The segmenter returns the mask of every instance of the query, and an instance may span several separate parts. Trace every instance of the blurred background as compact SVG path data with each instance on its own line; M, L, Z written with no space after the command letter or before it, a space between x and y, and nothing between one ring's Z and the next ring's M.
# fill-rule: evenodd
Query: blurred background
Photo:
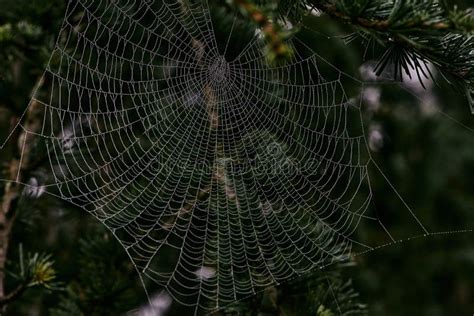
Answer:
M474 121L465 96L442 80L425 82L426 89L416 80L407 80L401 84L367 84L362 94L363 118L371 152L376 163L412 210L430 230L453 232L407 240L414 235L413 221L405 205L375 165L370 166L373 202L369 210L385 223L394 239L405 240L355 257L350 265L336 266L284 285L237 304L221 314L276 315L338 315L333 297L327 295L327 278L331 279L337 291L347 298L348 304L360 304L371 315L472 315L474 311L474 234L454 231L474 228ZM15 223L12 228L6 265L5 289L14 289L21 275L21 264L27 256L50 254L47 259L53 262L56 282L53 287L32 286L15 296L8 305L7 315L119 315L146 306L146 297L133 266L123 249L108 231L90 215L47 194L39 187L35 189L26 189L19 198ZM5 139L14 124L13 118L24 111L51 55L65 10L65 0L0 0L0 139ZM313 16L304 23L322 37L330 36L330 45L314 46L315 50L345 72L369 81L373 80L371 59L364 56L367 49L356 40L348 44L345 36L352 33L351 29L324 16ZM357 234L369 244L378 245L390 242L383 231L361 224ZM164 297L161 303L170 315L178 314ZM0 163L5 170L10 157L1 156ZM473 4L468 1L455 1L463 8ZM37 180L33 177L28 180L33 186ZM0 187L2 193L6 184L1 182ZM272 299L273 295L277 297L277 304Z

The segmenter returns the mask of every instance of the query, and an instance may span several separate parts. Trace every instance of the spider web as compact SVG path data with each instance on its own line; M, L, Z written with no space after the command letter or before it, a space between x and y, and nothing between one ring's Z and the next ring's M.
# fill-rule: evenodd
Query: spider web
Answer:
M265 56L266 40L237 16L224 16L205 1L96 1L76 0L69 3L58 41L43 78L49 89L40 88L33 97L42 114L42 127L32 130L23 121L18 124L26 133L25 138L40 138L50 163L51 182L45 186L48 191L86 210L106 226L119 240L132 260L146 288L161 288L179 303L204 312L212 312L274 285L336 262L348 260L355 245L367 251L374 248L354 239L354 232L362 221L382 223L366 213L372 197L367 165L372 162L362 125L359 101L350 97L344 87L351 85L362 89L364 84L341 71L315 52L303 38L296 36L287 41L296 54L291 62L283 66L270 66ZM421 232L429 233L412 212Z

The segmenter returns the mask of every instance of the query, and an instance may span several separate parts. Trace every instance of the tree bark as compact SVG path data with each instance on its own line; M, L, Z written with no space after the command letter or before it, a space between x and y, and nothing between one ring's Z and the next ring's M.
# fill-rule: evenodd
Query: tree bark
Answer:
M17 203L21 189L19 184L15 181L18 175L19 167L19 160L14 155L10 162L7 165L7 169L5 173L8 181L5 186L1 202L0 217L0 299L6 296L4 283L5 275L5 268L10 235L13 222L15 218L15 212ZM16 127L17 117L12 120L11 128ZM12 137L12 141L17 141L19 136L17 132ZM3 305L0 310L3 313L5 309Z
M30 173L34 167L31 163L31 153L35 140L32 134L26 131L37 132L41 126L41 107L37 101L33 99L30 103L23 119L23 130L17 126L20 119L14 113L10 122L10 130L16 129L8 141L12 144L11 151L11 159L6 165L5 176L8 181L5 185L0 207L0 301L9 302L24 291L19 291L16 295L17 289L8 294L5 288L5 270L9 245L10 236L17 213L18 201L23 190L23 183L27 181ZM0 304L0 313L5 314L6 304ZM37 83L41 85L41 78Z

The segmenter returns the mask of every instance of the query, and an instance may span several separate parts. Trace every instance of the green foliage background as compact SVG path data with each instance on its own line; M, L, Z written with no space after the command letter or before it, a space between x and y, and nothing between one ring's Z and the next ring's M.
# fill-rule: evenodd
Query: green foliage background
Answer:
M351 305L366 303L371 315L471 315L474 311L474 246L472 233L460 233L417 238L385 247L356 257L354 266L333 268L281 286L276 293L266 292L230 308L227 313L278 315L338 315L333 299L326 296L328 279L333 284L340 302L348 301ZM383 134L383 144L372 153L380 167L414 211L433 230L474 228L474 124L465 95L440 80L428 93L437 100L440 108L431 113L417 96L395 85L381 86L376 111L367 106L363 112L367 130L376 126ZM118 315L145 304L145 297L132 264L123 250L107 231L86 214L43 194L39 199L26 196L20 201L20 212L10 242L8 271L17 271L20 245L30 253L43 252L52 254L58 279L61 283L60 289L32 288L9 306L7 315ZM46 65L53 47L65 8L63 0L0 0L0 140L7 135L10 116L23 112L28 103L33 88ZM407 213L405 207L377 170L371 168L375 213L386 223L395 239L407 238ZM340 41L331 41L332 44L314 48L345 72L356 74L364 59L364 47L356 44L345 45ZM324 15L309 21L310 26L318 32L332 36L341 36L353 31L351 27ZM360 237L373 245L388 237L368 227L359 227ZM8 275L5 286L12 289L17 281ZM463 8L473 4L468 1L456 1ZM1 164L10 157L0 157ZM354 283L345 286L351 278ZM351 296L356 291L360 296Z

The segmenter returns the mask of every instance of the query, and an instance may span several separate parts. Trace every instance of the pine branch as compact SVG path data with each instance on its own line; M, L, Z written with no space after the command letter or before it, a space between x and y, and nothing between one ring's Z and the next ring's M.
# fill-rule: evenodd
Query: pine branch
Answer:
M356 27L373 38L387 48L379 64L378 73L391 61L395 68L396 79L400 78L403 71L410 76L409 69L415 69L420 79L424 66L430 61L450 82L462 86L466 90L471 107L474 108L474 104L471 97L474 85L474 21L471 10L461 10L456 7L451 9L443 2L435 0L418 0L406 1L402 0L386 1L379 1L361 0L357 1L339 0L312 0L309 4L333 18ZM429 78L431 74L424 73L422 77Z
M2 307L6 306L10 303L13 302L19 298L26 291L28 282L22 282L14 289L6 295L1 297L0 298L0 307Z
M359 11L354 11L346 6L347 1L314 1L310 3L316 8L332 17L336 18L346 23L359 26L373 31L386 32L400 31L404 29L415 29L429 31L471 32L474 32L474 26L472 22L467 23L467 14L456 9L457 14L452 15L452 20L444 16L449 12L442 10L432 10L440 16L427 16L427 19L421 19L409 20L397 27L399 19L394 19L395 15L400 12L405 12L409 9L413 11L414 8L403 8L396 5L402 1L395 1L389 15L377 14L377 11L369 10L369 3L375 3L379 6L378 1L353 1L353 3L364 2L367 4L359 7ZM437 6L435 0L430 3L423 3L426 7ZM466 22L463 24L455 22L462 20ZM386 8L380 7L384 10L381 12L386 12ZM373 12L370 14L367 12Z
M255 4L248 0L232 0L231 3L238 8L244 16L248 18L261 29L268 43L268 54L270 62L280 62L289 59L293 54L292 50L285 42L286 34L278 24L273 22L270 14Z

